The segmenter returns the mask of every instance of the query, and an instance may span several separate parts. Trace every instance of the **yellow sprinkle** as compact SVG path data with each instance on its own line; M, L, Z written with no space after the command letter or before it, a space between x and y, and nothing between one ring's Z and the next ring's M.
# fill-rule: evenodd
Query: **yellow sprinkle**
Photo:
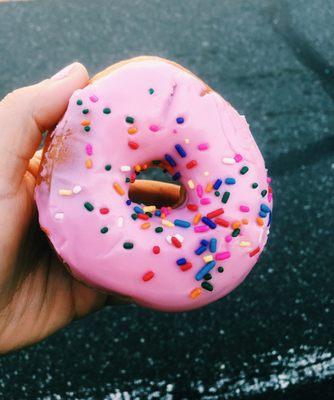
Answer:
M188 183L188 185L190 189L194 189L195 187L194 182L191 180L189 180Z
M166 219L162 219L162 221L161 221L164 226L170 227L174 227L174 224L170 221Z
M128 128L128 132L129 134L133 134L137 133L137 128L133 126L133 127Z
M198 297L201 293L202 292L201 288L196 288L194 289L189 293L189 297L192 299L194 299Z
M241 241L239 244L240 247L250 247L251 243L247 241Z
M238 229L241 225L240 221L236 221L232 223L231 226L233 229Z
M204 174L204 176L209 176L209 172L207 171L205 171Z
M206 193L210 193L211 192L213 188L213 185L210 181L206 186L205 191Z
M60 189L59 191L59 195L64 196L71 196L73 194L72 190L68 189Z
M156 206L145 206L144 208L143 206L143 210L146 214L146 212L155 212L156 210Z
M146 222L141 225L141 229L147 229L152 225L148 222Z
M193 224L196 225L198 224L201 219L202 215L201 213L197 213L194 217L193 220Z
M82 121L81 124L82 126L86 126L90 125L90 121L86 119Z
M91 159L87 159L85 162L85 165L87 169L91 169L92 167L92 160Z
M118 183L114 183L113 186L116 191L119 195L124 195L125 193L123 189Z
M185 138L184 141L187 145L188 144L190 143L190 140L187 138Z
M204 262L207 263L213 260L213 256L211 255L207 255L203 257Z

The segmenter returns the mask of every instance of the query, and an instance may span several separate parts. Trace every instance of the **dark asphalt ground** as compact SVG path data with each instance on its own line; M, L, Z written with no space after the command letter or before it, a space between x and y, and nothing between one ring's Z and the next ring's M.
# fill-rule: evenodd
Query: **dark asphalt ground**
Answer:
M35 346L0 358L0 399L41 399L204 399L297 400L334 399L334 317L333 283L334 251L333 241L334 105L334 0L188 1L129 1L77 1L42 1L0 4L0 96L13 89L47 77L73 60L81 60L92 74L118 60L141 54L155 54L175 60L198 74L246 116L262 151L273 180L275 199L274 219L267 249L246 282L226 298L201 310L178 314L160 313L132 306L109 308L74 324Z

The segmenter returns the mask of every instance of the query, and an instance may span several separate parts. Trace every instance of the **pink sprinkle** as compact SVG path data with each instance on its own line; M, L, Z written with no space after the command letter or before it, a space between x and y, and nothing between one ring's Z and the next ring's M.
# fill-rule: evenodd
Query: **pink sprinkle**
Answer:
M242 161L243 159L242 155L240 154L236 154L234 157L235 161L238 162Z
M174 128L172 132L175 134L177 134L179 132L175 129Z
M210 229L209 226L205 225L201 225L199 226L195 226L194 228L194 232L197 233L205 232L209 230Z
M89 97L90 100L95 103L96 102L99 100L97 96L95 95L93 95Z
M267 183L271 183L272 179L272 178L268 176L267 179Z
M201 186L200 184L196 186L196 191L199 198L201 198L203 195L203 189L202 184Z
M159 126L157 125L152 125L148 128L153 132L155 132L159 131Z
M231 255L229 251L225 251L227 252L217 253L215 256L215 260L224 260L230 258Z
M211 203L211 202L210 198L201 198L200 202L202 205L206 205Z
M209 148L209 144L207 143L202 143L198 145L198 150L203 151L208 149Z
M86 151L87 155L91 156L93 153L93 149L91 144L87 144L86 147Z
M249 212L250 210L251 209L247 206L243 205L240 206L240 211L243 212Z
M272 193L268 193L267 199L268 197L268 202L271 202L272 200Z
M229 243L230 241L231 243L232 237L231 235L227 235L225 238L225 242Z
M169 209L165 207L161 207L161 212L165 214L166 216L170 214L169 210L167 210Z

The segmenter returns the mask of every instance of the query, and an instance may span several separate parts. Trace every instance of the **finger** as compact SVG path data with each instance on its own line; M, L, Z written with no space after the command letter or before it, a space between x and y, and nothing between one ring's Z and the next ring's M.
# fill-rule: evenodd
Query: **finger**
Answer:
M17 190L27 169L30 160L40 144L42 132L52 128L59 120L65 111L70 97L75 90L84 87L88 82L88 74L84 66L79 63L74 63L59 72L51 78L32 86L27 87L16 90L4 98L0 104L0 120L1 124L0 137L0 188L4 185L8 185L14 193Z

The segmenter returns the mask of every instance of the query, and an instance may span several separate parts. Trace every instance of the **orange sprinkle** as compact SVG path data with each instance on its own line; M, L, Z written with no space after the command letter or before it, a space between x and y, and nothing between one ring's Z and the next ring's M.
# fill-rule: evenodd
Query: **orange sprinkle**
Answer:
M166 214L165 213L161 213L161 218L164 219L166 218Z
M245 218L243 219L242 220L242 224L247 225L248 224L248 220L249 219Z
M152 225L148 222L146 222L141 225L141 229L147 229Z
M202 215L201 213L197 213L194 217L193 220L193 224L196 225L198 224L201 219Z
M125 193L123 189L118 183L114 183L113 186L116 191L119 195L124 195Z
M92 165L92 160L91 159L87 159L85 162L85 165L87 169L91 169L93 164Z
M236 221L232 223L231 226L233 229L237 229L241 226L241 222L240 221Z
M90 121L86 119L82 121L81 124L82 126L86 126L90 125Z
M140 172L142 168L141 167L138 163L134 168L136 172Z
M211 192L213 188L213 185L210 181L206 186L205 191L206 193L210 193Z
M200 288L196 288L192 290L189 295L190 298L193 299L197 298L201 293L202 292Z
M133 134L137 133L137 128L133 126L129 128L128 127L128 132L129 134Z
M259 226L263 226L264 224L263 220L261 219L263 218L258 217L257 216L256 221Z

